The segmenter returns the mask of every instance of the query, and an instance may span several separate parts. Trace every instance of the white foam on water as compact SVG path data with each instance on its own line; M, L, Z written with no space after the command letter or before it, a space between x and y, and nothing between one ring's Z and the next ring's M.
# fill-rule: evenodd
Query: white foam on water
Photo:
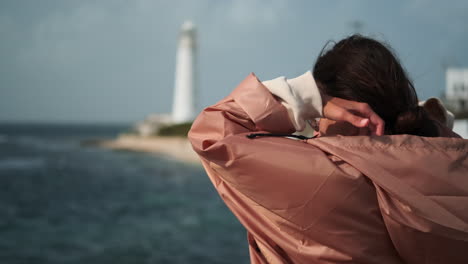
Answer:
M5 159L0 159L0 170L9 170L13 169L18 170L25 170L42 168L45 164L45 162L43 158L7 158Z
M70 144L66 142L60 141L51 140L38 137L30 136L19 136L17 137L11 138L15 143L32 148L45 150L50 151L62 151L62 150L70 148Z

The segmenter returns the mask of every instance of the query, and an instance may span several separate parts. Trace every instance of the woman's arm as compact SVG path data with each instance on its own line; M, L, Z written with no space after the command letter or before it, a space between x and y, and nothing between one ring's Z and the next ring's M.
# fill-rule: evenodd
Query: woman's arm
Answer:
M188 135L194 149L200 157L213 183L217 186L222 182L228 183L232 187L257 203L268 208L290 208L303 204L313 190L313 186L318 187L335 168L322 151L301 141L282 138L267 138L249 139L245 135L255 132L284 133L294 133L295 129L287 110L281 103L280 99L272 95L266 87L257 79L255 75L251 74L228 96L216 104L207 108L197 117Z
M362 206L362 210L354 209L354 204L361 204L360 199L351 197L362 197L365 191L364 203L374 202L370 198L375 197L373 187L365 184L364 177L347 175L343 169L341 160L331 158L320 149L303 141L284 138L270 137L250 139L245 136L253 132L292 133L296 130L283 99L272 94L252 73L228 96L216 104L205 109L194 122L188 136L206 171L222 199L249 232L249 247L253 260L263 259L270 263L307 262L311 260L327 259L331 262L344 262L361 253L367 256L360 246L369 240L360 238L361 244L354 242L361 237L360 230L369 228L356 221L331 222L326 219L340 219L367 210L368 205ZM375 236L371 236L371 240L386 241L386 232ZM337 205L345 204L340 211L336 211Z
M279 99L275 98L257 78L252 72L229 96L212 106L205 108L195 120L188 135L194 149L201 157L209 160L214 159L222 159L222 155L217 151L216 143L229 138L231 136L251 132L261 131L275 133L291 133L295 132L295 128L289 117L287 109L281 104Z
M301 190L306 192L311 190L303 188L307 185L328 175L335 168L323 152L301 141L297 141L281 138L269 138L249 139L245 136L251 132L292 133L296 131L287 109L283 104L291 102L275 96L260 82L254 74L250 74L231 94L216 104L205 109L194 122L188 136L194 149L202 159L205 167L213 172L210 177L216 185L222 180L227 182L257 202L261 200L279 202L284 199L294 202L293 196L297 198L297 202L301 202L302 196ZM326 117L347 120L346 118L354 118L359 122L363 120L369 125L370 120L378 118L367 105L336 98L325 100L323 111ZM354 109L361 112L361 116L370 116L367 118L358 117L350 113L347 109ZM290 186L293 193L289 193L282 187ZM383 130L383 124L376 123L375 127L379 127ZM318 177L310 177L311 173ZM278 198L272 200L272 195ZM302 117L307 118L307 114Z

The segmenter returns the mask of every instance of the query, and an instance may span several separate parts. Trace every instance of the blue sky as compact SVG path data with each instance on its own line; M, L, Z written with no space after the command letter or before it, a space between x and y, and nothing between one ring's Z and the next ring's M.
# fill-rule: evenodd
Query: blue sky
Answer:
M194 1L108 0L95 1L87 0L1 0L0 5L0 121L43 122L88 122L97 123L133 122L143 119L147 114L169 112L171 108L178 29L184 20L192 19L198 28L198 111L225 96L250 72L255 72L260 79L270 79L281 75L293 77L310 69L320 51L328 40L338 40L352 33L354 21L360 21L363 26L360 32L391 44L415 83L420 99L440 95L445 88L445 66L468 67L468 1L459 0L449 1L424 0L392 1L323 1L249 0L227 1L205 0Z

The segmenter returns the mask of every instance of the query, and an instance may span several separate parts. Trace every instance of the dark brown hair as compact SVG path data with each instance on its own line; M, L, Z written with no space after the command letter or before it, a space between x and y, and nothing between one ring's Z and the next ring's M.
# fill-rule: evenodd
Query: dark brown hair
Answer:
M414 86L396 57L392 52L391 48L380 42L370 38L359 35L353 35L340 41L328 50L323 50L317 60L312 73L321 91L330 96L367 103L386 123L386 134L410 134L424 136L438 136L438 130L436 125L423 108L418 106L418 98Z

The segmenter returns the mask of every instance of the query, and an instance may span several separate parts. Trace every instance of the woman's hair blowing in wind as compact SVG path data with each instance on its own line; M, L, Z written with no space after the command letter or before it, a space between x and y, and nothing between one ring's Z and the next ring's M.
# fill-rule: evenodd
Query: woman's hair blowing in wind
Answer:
M389 47L373 39L357 35L353 35L338 42L330 49L321 52L313 69L313 75L321 91L329 96L367 103L385 122L385 134L410 134L422 136L438 136L438 128L422 107L418 106L418 98L414 86L396 57Z

